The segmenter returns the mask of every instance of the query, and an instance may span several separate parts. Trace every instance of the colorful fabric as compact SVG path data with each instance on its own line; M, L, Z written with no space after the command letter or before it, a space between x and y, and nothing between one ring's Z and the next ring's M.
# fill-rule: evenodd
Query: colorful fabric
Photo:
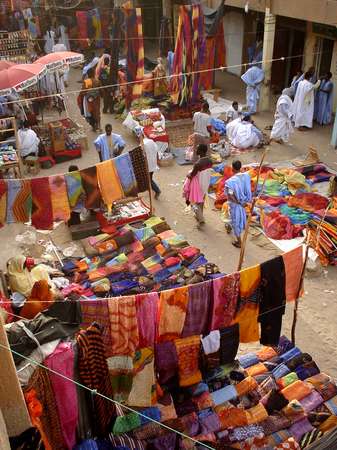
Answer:
M294 438L291 437L281 443L275 447L274 446L274 450L300 450L300 448L301 448L297 442Z
M124 196L123 192L117 172L113 160L110 159L101 163L96 166L98 183L101 195L103 200L109 211L111 210L112 205L114 201L122 199Z
M334 396L334 397L325 402L325 406L328 408L331 413L337 416L337 396Z
M64 175L67 188L68 199L71 210L81 209L84 205L84 200L85 192L82 185L82 180L81 175L79 171L74 171Z
M211 326L211 330L219 329L230 325L233 321L239 296L240 280L240 273L233 273L233 274L213 280L213 310Z
M246 369L247 374L250 376L254 376L259 375L265 373L269 372L268 371L266 367L263 363L258 363Z
M132 388L126 404L139 407L148 407L152 405L152 394L155 388L156 378L155 380L154 365L154 354L152 348L143 348L143 349L136 351L134 358L134 372L135 374L133 379Z
M113 162L115 166L125 197L131 197L137 195L138 191L137 187L137 183L133 168L131 159L129 153L126 153L114 158Z
M97 171L96 166L85 169L81 170L80 172L82 183L83 189L86 195L85 206L88 209L99 209L101 201L101 196L98 184Z
M51 193L49 183L49 179L46 177L40 178L31 179L32 205L32 218L31 216L32 225L37 229L47 230L52 229L53 225L53 219L52 206Z
M158 333L160 341L176 339L181 336L184 326L188 302L188 287L182 287L177 289L169 290L161 292L159 306L159 324Z
M175 340L175 344L177 352L178 357L179 377L179 382L180 386L184 387L193 385L200 382L202 378L201 373L199 370L199 362L200 340L200 336L191 336L193 337L184 338Z
M304 418L299 421L293 424L289 429L290 433L298 443L302 437L305 433L311 432L314 429L307 418Z
M221 405L237 397L237 393L236 388L232 385L228 385L221 389L213 392L212 394L212 398L215 406Z
M155 345L155 352L156 370L158 374L158 380L161 385L165 383L176 375L178 367L178 358L176 348L173 341L166 341Z
M126 35L127 49L126 53L127 63L127 81L132 83L128 87L128 92L126 105L129 107L133 99L134 99L142 95L142 83L136 84L135 81L144 79L144 49L142 23L142 15L140 7L135 9L125 9L126 27Z
M117 417L113 427L113 433L116 435L127 433L141 426L141 422L140 417L137 413L130 413L123 416L121 416Z
M306 413L308 413L314 410L323 403L323 399L319 393L317 391L313 390L308 396L303 398L300 402Z
M53 219L54 222L61 222L59 221L67 222L70 218L70 210L65 179L66 178L62 175L49 176L49 185L50 187Z
M147 165L146 158L145 160L145 155L141 147L137 147L132 150L129 153L131 160L132 165L134 174L136 179L138 188L138 192L141 193L146 191L150 189L149 180L146 169Z
M321 373L307 379L306 382L310 383L320 394L323 398L325 402L326 401L336 396L337 392L337 387L333 380L330 376L323 374L325 373Z
M305 413L304 409L301 404L298 400L291 400L288 405L282 409L282 413L290 420L294 423L295 422L305 417Z
M238 358L240 365L245 369L259 363L259 359L255 353L250 352L243 355L240 355Z
M257 405L251 408L246 410L246 412L247 420L248 424L256 424L262 422L268 418L268 413L264 406L260 403L257 404Z
M186 316L182 333L182 337L186 337L199 334L204 335L208 333L209 329L209 319L211 304L212 281L207 281L205 282L188 286L188 302Z
M136 296L136 302L137 318L139 338L139 348L148 347L153 347L157 334L157 327L156 329L157 320L156 319L158 315L159 297L157 293L150 293L146 294L140 294Z
M249 376L236 385L236 389L239 397L240 396L245 395L254 390L258 387L258 382L257 384L256 380L252 377Z
M0 179L0 225L2 225L6 222L7 206L7 183L3 180Z
M13 206L15 202L17 196L21 189L21 180L15 179L8 179L7 182L7 207L6 222L10 224L15 222L15 219L13 211Z
M298 380L297 374L294 372L292 372L279 379L277 379L277 384L279 385L280 389L282 389L293 383Z
M136 306L136 300L134 296L127 297L113 298L108 300L108 304L110 321L112 346L112 355L127 355L132 356L139 345L139 341Z
M290 401L293 400L301 400L305 397L311 394L312 388L311 390L310 385L300 380L293 383L285 388L281 391L285 398Z

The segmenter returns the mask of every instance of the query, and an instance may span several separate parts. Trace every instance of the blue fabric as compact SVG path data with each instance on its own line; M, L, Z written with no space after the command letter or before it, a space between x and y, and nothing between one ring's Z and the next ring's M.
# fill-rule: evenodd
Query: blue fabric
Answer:
M258 101L260 97L260 93L261 85L264 79L265 75L264 71L260 68L256 66L253 66L244 73L241 77L242 81L247 85L246 94L246 100L248 108L250 113L256 113Z
M248 353L246 354L238 357L240 365L244 368L247 368L259 363L259 360L255 353Z
M286 362L295 357L301 355L301 352L299 348L297 347L295 347L285 353L281 355L280 356L284 362Z
M135 281L129 280L124 280L119 282L111 284L111 290L113 294L113 295L117 296L122 295L130 290L139 286L139 283Z
M211 125L216 131L220 133L220 135L225 135L226 133L226 126L224 122L222 120L214 118L211 118Z
M96 441L92 439L90 439L85 441L84 441L80 444L75 447L74 450L98 450L98 447Z
M275 379L276 380L281 378L286 375L290 373L290 371L288 367L285 364L281 363L281 364L276 367L276 368L272 370L272 373Z
M154 279L156 283L160 282L170 277L171 275L170 271L165 268L166 269L161 270L154 275Z
M188 266L189 269L196 269L200 266L208 263L207 259L203 256L205 255L200 255L193 263Z
M141 424L142 425L143 425L150 422L149 418L154 420L159 421L161 420L161 415L160 410L156 407L151 407L140 411L141 414L146 416L147 417L140 416Z
M251 187L251 182L250 177L248 173L241 173L243 174L238 174L228 179L225 183L225 191L227 195L230 193L234 196L237 201L238 202L228 201L229 211L233 232L236 237L239 237L245 228L247 220L246 212L243 205L246 203L251 202L252 198Z
M125 153L115 158L114 161L117 172L125 195L128 196L137 195L137 183L134 172L131 160L129 153Z
M215 405L216 406L220 405L237 397L237 393L236 388L232 385L228 385L221 389L213 392L211 395L214 403Z
M323 80L318 91L316 95L315 102L315 111L314 118L319 124L324 125L330 124L332 120L333 96L333 82L330 80Z
M22 184L21 180L17 179L8 179L7 182L7 201L6 222L8 224L16 222L15 218L13 214L13 206L17 196L21 189L22 185Z
M96 148L101 154L102 161L106 160L111 159L110 151L107 139L107 135L104 133L100 135L99 135L94 142L94 144ZM125 142L121 136L117 134L113 133L111 135L112 139L112 143L115 148L116 146L119 150L120 149L125 147Z

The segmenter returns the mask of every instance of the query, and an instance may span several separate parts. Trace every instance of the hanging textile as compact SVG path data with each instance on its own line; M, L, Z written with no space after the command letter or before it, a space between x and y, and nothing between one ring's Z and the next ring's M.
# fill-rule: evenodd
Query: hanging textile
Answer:
M142 16L140 8L133 9L125 8L126 24L127 57L127 82L133 82L137 80L143 80L144 76L144 48L142 24ZM126 102L128 108L131 104L132 100L142 95L142 83L134 84L128 85L128 93Z
M32 200L30 180L21 180L21 188L18 193L13 204L13 215L16 222L24 223L29 221L30 219L32 208Z
M141 147L139 146L129 152L133 169L137 183L138 187L138 192L141 193L146 191L150 189L148 176L146 170L145 171L146 163L145 156L143 151Z
M86 194L85 207L88 209L99 209L101 201L101 196L98 184L97 173L96 165L80 171L82 181L82 185L84 190Z
M70 218L70 210L68 196L67 191L67 187L64 175L49 176L49 183L51 195L52 210L53 218L53 222L58 222L62 221L67 222Z
M113 299L109 299L108 304L110 320L111 333L112 347L112 351L115 356L120 355L133 355L139 343L138 327L136 309L136 299L133 295L129 297L124 297Z
M67 187L67 191L69 203L71 210L79 209L84 206L84 199L85 193L82 185L82 181L81 176L79 171L74 171L64 175Z
M32 224L36 229L40 229L45 230L52 229L53 225L52 205L50 188L49 183L49 179L46 177L42 178L31 179L32 204Z
M79 42L79 46L83 49L88 47L88 40L89 34L88 36L87 17L87 12L85 11L76 11L77 26Z
M15 202L17 196L21 189L21 180L17 179L8 179L7 182L7 207L6 222L10 224L10 223L14 223L16 221L14 215L13 210L13 206Z
M109 84L116 85L118 80L118 76L119 58L123 41L125 41L125 18L123 10L119 8L115 8L113 11L111 29L111 36L112 44L110 64L110 79ZM116 91L117 87L112 90Z
M138 190L137 189L137 183L132 165L132 162L129 153L125 153L113 159L113 162L117 170L119 179L123 189L125 197L131 197L137 195Z
M171 25L171 20L167 17L163 16L161 19L160 30L159 42L160 54L161 57L167 57L169 51L174 49L173 40L171 34L172 34Z
M103 200L107 207L110 212L114 201L122 199L124 196L123 192L117 172L114 162L115 161L110 159L97 165L97 176L99 187L101 194Z
M92 32L91 38L96 42L96 46L98 47L102 47L103 43L102 38L102 29L100 16L99 11L96 7L95 9L88 11L88 19L91 23L91 27L90 28Z
M3 180L0 179L0 223L1 227L5 222L6 224L7 206L7 183Z

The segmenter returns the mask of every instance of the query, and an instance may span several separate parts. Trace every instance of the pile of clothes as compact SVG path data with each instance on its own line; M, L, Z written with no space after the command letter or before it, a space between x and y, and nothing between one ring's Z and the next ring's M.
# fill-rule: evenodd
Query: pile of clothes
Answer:
M62 270L71 283L63 292L66 296L73 291L88 297L129 295L152 291L159 291L175 288L189 284L193 284L221 276L219 269L213 264L209 263L199 249L190 245L182 235L176 234L162 218L153 216L147 220L122 226L113 234L103 234L87 238L81 241L87 257L79 260L74 258L65 261Z

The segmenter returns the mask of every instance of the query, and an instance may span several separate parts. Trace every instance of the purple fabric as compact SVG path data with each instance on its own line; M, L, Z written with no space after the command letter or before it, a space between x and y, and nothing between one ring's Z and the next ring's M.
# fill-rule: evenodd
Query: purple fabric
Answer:
M307 418L305 418L301 420L292 425L289 429L290 433L298 443L304 434L313 430L313 428L311 424Z
M153 347L156 337L157 332L156 327L158 310L159 298L158 293L149 293L145 294L140 294L136 296L137 319L139 334L139 348L149 347Z
M200 434L199 429L200 431L200 426L197 414L195 412L186 415L180 418L184 426L184 433L192 437L197 435Z
M212 281L205 282L188 286L188 304L184 327L182 333L182 337L186 337L196 335L206 335L209 331L209 320L211 308L211 303Z
M294 344L285 336L281 336L277 348L277 352L280 356L281 355L290 350L294 347Z
M63 437L68 449L72 449L76 443L76 431L78 416L78 407L76 387L74 383L63 378L49 371L49 375L53 389ZM53 353L46 358L45 364L48 368L73 380L74 378L74 354L71 343L68 342L64 342L59 344Z
M155 361L156 369L158 373L158 377L160 384L164 384L173 377L177 375L178 371L178 358L175 346L173 342L165 342L155 345Z
M164 434L166 435L157 438L152 441L152 445L153 449L158 450L171 450L176 448L176 446L177 434L173 433Z
M219 418L219 416L211 410L206 410L199 412L198 416L201 428L201 434L206 434L219 431L221 428L221 424Z
M302 399L300 402L306 413L308 413L312 411L322 404L324 401L320 394L316 391L314 389L311 394Z

